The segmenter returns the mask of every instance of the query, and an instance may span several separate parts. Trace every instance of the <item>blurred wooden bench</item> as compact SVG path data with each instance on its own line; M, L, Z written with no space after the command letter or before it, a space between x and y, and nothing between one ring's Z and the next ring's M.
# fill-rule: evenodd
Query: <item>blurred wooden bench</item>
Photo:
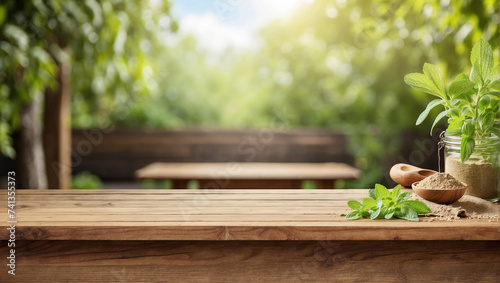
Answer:
M155 162L172 163L198 163L202 162L221 163L235 162L240 164L249 163L341 163L352 166L354 161L353 157L347 152L346 136L342 133L324 129L297 129L280 131L267 129L260 130L244 129L239 130L203 129L170 130L121 129L109 130L74 130L72 142L73 152L73 173L88 171L107 181L133 181L135 171ZM360 176L350 174L356 178Z
M153 163L136 171L136 178L143 180L171 180L173 183L172 188L187 188L189 180L195 180L199 183L199 187L203 189L257 189L261 188L270 189L301 189L303 181L314 181L317 189L333 189L336 180L347 180L358 179L361 175L361 171L344 163L252 163L222 162L220 163Z

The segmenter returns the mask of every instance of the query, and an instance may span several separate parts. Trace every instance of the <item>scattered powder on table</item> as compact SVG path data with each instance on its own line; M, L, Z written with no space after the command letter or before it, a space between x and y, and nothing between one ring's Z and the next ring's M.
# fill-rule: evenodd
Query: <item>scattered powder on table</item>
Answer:
M448 173L436 173L426 178L419 183L419 188L433 190L454 190L459 189L464 187L463 184Z
M431 202L424 199L413 193L411 200L417 200L425 203L430 208L431 212L425 216L435 216L428 221L450 221L457 220L461 218L474 219L474 220L483 219L490 221L499 221L500 213L500 205L473 196L465 195L457 201L449 205L443 205Z

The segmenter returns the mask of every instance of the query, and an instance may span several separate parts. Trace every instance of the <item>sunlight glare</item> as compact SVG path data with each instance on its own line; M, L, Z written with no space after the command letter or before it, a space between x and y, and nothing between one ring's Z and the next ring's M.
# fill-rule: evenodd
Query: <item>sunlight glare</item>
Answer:
M289 20L293 13L297 8L303 1L299 0L277 0L269 1L263 0L259 2L260 12L264 14L269 18L287 20Z

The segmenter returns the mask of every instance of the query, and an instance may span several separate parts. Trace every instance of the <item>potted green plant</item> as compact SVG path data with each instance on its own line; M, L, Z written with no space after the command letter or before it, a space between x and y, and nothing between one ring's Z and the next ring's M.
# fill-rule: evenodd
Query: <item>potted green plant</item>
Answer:
M500 151L499 106L499 65L494 66L494 58L491 46L481 38L473 47L470 58L472 66L469 76L463 73L456 76L454 80L446 87L440 71L437 66L427 63L423 67L423 73L411 73L404 76L404 81L412 87L437 97L431 101L417 119L416 125L421 124L426 118L431 110L440 105L445 109L437 115L431 128L431 135L435 125L444 117L448 117L448 125L443 140L445 147L445 171L468 185L467 194L487 199L497 199L500 193L498 172Z

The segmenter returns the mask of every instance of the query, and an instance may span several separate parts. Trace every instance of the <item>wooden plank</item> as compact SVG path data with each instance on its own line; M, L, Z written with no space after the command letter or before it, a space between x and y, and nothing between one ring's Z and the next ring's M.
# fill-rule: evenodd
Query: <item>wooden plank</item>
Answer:
M165 225L174 222L178 223L183 222L187 222L191 223L198 222L214 222L223 223L225 220L228 223L235 223L256 222L261 225L264 223L277 222L281 222L292 223L289 215L276 214L256 215L242 215L236 214L228 215L206 214L187 214L183 215L175 214L141 215L127 215L126 217L118 214L96 214L82 215L78 217L66 214L55 216L53 214L33 215L21 215L16 218L21 226L26 225L62 225L61 223L69 224L73 225L78 224L82 226L93 224L89 222L117 223L116 225L138 224L135 222L144 222L157 223L157 225ZM345 218L336 214L326 213L325 214L303 215L295 215L292 219L298 223L340 221ZM7 218L1 220L6 222Z
M47 208L41 207L17 209L17 212L24 215L49 214L57 214L61 213L78 215L83 213L102 214L108 213L125 215L138 214L143 215L166 214L179 214L183 213L198 214L228 214L249 215L262 214L260 215L271 214L297 215L323 213L332 213L334 212L333 208L327 207L224 207L214 206L196 207L192 206L184 207L180 206L176 207L166 207L153 209L146 206L140 207L88 207L84 208L74 207L53 207Z
M257 215L249 216L236 215L151 215L146 217L142 215L135 215L125 219L119 215L111 215L93 216L78 218L70 215L61 218L52 216L30 216L29 218L21 217L18 220L18 225L29 227L39 226L43 227L62 226L79 226L83 227L94 226L112 226L110 227L129 226L133 227L140 226L185 226L189 225L196 226L253 226L257 225L262 226L287 226L291 227L302 226L313 227L311 226L338 227L345 217L333 214L317 215L296 215L292 221L283 215ZM474 220L470 219L461 219L456 223L452 225L442 224L445 222L430 221L430 218L423 218L421 227L441 228L452 227L474 227L493 226L496 224L489 220L483 219ZM398 227L406 224L399 223L405 220L393 219L394 223L386 227ZM367 219L361 219L356 221L358 226L368 225L371 220ZM371 223L375 226L381 226L381 223Z
M22 194L23 196L36 195L51 195L55 196L72 195L72 196L79 195L131 195L129 194L138 195L163 195L167 194L172 195L183 195L187 194L196 195L205 194L216 195L238 195L251 194L262 195L266 194L273 195L271 194L280 195L293 195L297 194L308 195L340 195L344 194L353 195L367 195L368 189L327 190L291 190L287 191L279 190L262 190L258 189L238 190L226 190L222 189L218 190L214 189L206 190L175 190L153 189L128 190L116 189L107 189L105 190L73 190L69 191L49 190L18 190L16 194ZM412 192L412 189L402 189L408 192Z
M199 190L189 191L167 190L136 190L124 191L120 195L120 190L100 191L42 191L18 190L16 196L16 213L18 220L16 230L21 239L49 239L60 240L71 239L134 240L147 238L149 240L274 240L278 239L301 240L329 239L334 240L350 240L355 239L378 240L396 239L405 240L500 240L499 221L408 222L401 220L376 220L345 221L339 214L348 213L347 200L354 199L360 200L367 195L367 190L283 190L262 191L258 190ZM0 214L0 239L7 239L7 214ZM5 207L7 194L5 190L0 192L0 201ZM157 225L141 225L142 222L157 223ZM101 223L110 223L114 220L115 224L107 226Z
M143 198L131 199L115 197L103 197L99 198L81 197L55 198L45 202L37 199L24 199L17 202L18 209L24 210L30 210L34 208L49 209L54 207L65 208L119 208L143 208L147 207L151 208L178 207L293 207L347 207L346 204L350 197L329 198L325 199L315 198L311 199L291 198L282 200L270 197L258 199L246 199L242 197L239 198L227 196L218 196L216 197L208 196L204 198L195 197L190 199L188 195L181 198L174 198L174 196L165 196L156 199L152 198ZM126 200L122 205L119 200ZM6 208L7 204L0 206Z
M117 194L113 193L109 194L95 191L95 194L91 192L81 193L77 191L72 191L68 194L56 194L52 193L40 194L25 194L21 191L16 191L20 199L29 200L70 200L131 200L132 196L138 200L186 200L190 201L207 199L234 200L295 200L336 200L359 199L367 196L367 192L361 193L353 193L353 194L342 192L338 194L327 193L323 194L319 193L305 194L294 194L287 190L282 190L283 194L271 193L264 193L268 190L259 190L263 193L254 193L244 194L245 190L240 190L242 194L234 194L210 193L211 190L157 190L162 193L138 193L143 190L122 190L124 194ZM128 191L135 191L135 193L124 193Z
M0 281L5 282L59 282L260 282L363 282L373 282L497 282L500 277L500 241L482 241L378 241L374 242L354 241L234 241L226 242L204 241L19 241L16 251L16 278L4 272L0 272ZM7 245L1 245L0 254L8 254Z
M195 204L200 201L203 201L207 199L214 200L257 200L284 200L282 201L291 200L289 201L298 200L343 200L358 199L363 197L361 196L358 197L348 194L336 196L332 195L324 195L316 194L312 196L304 195L289 195L285 193L283 196L278 197L275 195L256 195L250 198L250 195L224 195L220 194L210 195L211 194L195 195L165 194L161 195L135 195L131 194L127 196L113 195L75 195L59 196L55 195L37 196L26 196L22 197L27 201L50 198L52 200L66 200L70 201L73 200L80 201L78 200L87 201L91 200L118 201L122 200L127 201L134 197L138 200L150 201L173 200L184 200ZM286 192L289 190L284 190L282 191Z
M228 200L213 200L213 201L201 203L195 207L277 207L294 207L347 207L345 200L320 201L318 200L286 200L288 201L270 200L265 202L252 200L241 200L237 202ZM56 207L61 208L88 208L111 207L118 207L118 204L104 201L87 201L83 202L75 201L67 201L59 202L50 200L46 202L38 201L19 201L18 206L21 210L36 208ZM165 207L171 207L169 208L192 206L192 202L183 200L179 201L171 200L157 201L149 203L147 202L135 200L131 200L119 207L124 208L144 208L161 209ZM2 206L7 209L7 203Z
M304 222L293 225L281 223L270 223L263 225L256 223L233 223L229 222L215 223L199 223L185 222L172 225L154 226L135 225L101 226L88 223L76 223L65 226L27 226L20 223L16 227L16 239L21 240L148 240L242 240L351 240L443 240L500 240L500 234L497 223L482 222L468 223L461 225L436 224L422 221L418 225L395 220L384 223L373 223L365 221L340 222L303 224ZM0 233L0 239L8 239L7 227L2 225Z

